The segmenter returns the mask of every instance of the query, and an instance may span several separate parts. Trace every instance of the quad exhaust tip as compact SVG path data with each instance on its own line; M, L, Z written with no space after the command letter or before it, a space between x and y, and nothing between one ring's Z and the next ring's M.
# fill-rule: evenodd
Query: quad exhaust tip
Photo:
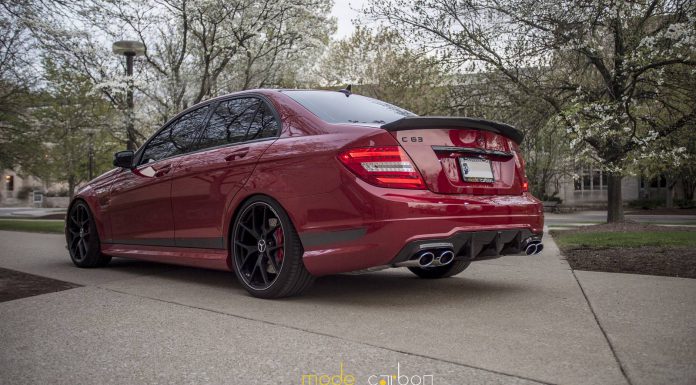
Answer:
M526 255L535 255L540 254L544 247L541 242L531 242L526 246L525 251Z
M395 267L434 267L448 265L454 260L455 255L452 249L433 249L431 250L423 250L414 254L412 258L406 261L400 262L393 265Z
M435 260L435 256L433 252L426 251L426 252L421 253L419 257L418 258L418 263L420 267L427 267L431 265L432 265Z
M436 252L428 251L422 252L418 258L418 265L421 267L431 267L448 265L450 263L454 260L454 254L452 250L447 249L447 250Z
M444 250L446 251L441 252L438 259L439 259L439 264L442 265L446 265L452 262L454 258L454 254L453 251L449 250Z

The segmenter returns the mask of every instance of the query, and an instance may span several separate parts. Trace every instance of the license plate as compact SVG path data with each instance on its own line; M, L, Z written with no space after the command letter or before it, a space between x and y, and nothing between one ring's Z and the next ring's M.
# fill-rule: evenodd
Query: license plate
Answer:
M494 183L494 179L492 167L490 160L478 158L465 158L459 158L460 169L461 167L463 181L467 182Z

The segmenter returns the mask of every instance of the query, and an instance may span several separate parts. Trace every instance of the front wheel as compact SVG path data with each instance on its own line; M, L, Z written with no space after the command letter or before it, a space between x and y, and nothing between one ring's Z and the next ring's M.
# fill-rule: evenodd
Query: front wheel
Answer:
M460 273L470 266L470 260L454 260L449 264L444 266L428 267L423 268L419 267L409 267L409 270L419 277L429 279L445 278L453 276Z
M86 203L78 201L71 207L66 220L66 227L65 232L68 250L72 261L76 266L85 268L106 266L110 262L111 257L100 253L100 242L96 227L96 223Z
M287 214L278 203L268 197L256 196L244 203L234 223L231 242L233 267L238 280L247 291L254 296L262 298L276 298L292 296L302 293L313 283L314 277L305 269L302 259L303 253L300 240Z

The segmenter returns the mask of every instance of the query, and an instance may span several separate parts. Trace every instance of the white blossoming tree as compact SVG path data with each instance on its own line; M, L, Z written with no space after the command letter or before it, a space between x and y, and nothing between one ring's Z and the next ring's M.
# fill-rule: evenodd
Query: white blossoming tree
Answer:
M614 222L623 220L621 178L647 161L674 164L684 156L684 147L661 145L670 142L662 139L696 122L696 105L684 101L684 93L692 92L679 83L674 73L696 74L696 2L659 0L616 1L488 0L386 0L374 3L364 10L372 18L388 22L407 33L410 38L426 47L439 50L442 58L474 71L496 71L503 75L506 82L549 105L556 113L557 124L565 128L569 142L581 158L592 159L609 174L607 221Z
M316 74L321 85L339 89L351 84L354 92L384 100L419 114L443 114L449 106L446 103L446 85L451 79L446 68L441 62L422 53L408 48L406 43L398 31L391 29L372 30L358 27L349 37L332 42L316 69Z
M126 92L135 89L135 131L124 132L125 120L114 122L114 136L126 143L141 142L164 121L187 107L209 98L242 89L291 85L299 79L325 47L336 23L329 17L331 0L134 0L130 1L92 0L77 2L21 0L23 22L29 26L40 50L46 53L58 64L84 74L93 82L95 92L103 96L117 109L126 110ZM147 47L145 56L135 60L133 78L124 76L124 59L110 52L112 42L125 39L141 41Z

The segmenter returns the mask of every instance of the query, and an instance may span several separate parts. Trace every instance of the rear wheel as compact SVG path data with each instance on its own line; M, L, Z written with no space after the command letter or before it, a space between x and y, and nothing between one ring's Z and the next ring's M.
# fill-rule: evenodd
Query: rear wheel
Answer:
M416 275L421 278L433 279L440 278L445 278L453 276L460 273L466 269L470 264L470 260L454 260L449 264L444 266L430 267L420 268L422 267L409 267L408 269Z
M69 252L72 261L76 266L85 268L106 266L110 262L111 257L100 253L100 240L96 228L96 224L90 211L88 205L81 201L77 201L71 208L66 219L66 239Z
M258 196L250 199L242 207L234 223L231 242L233 253L233 265L236 276L247 291L254 296L262 298L277 298L297 295L306 290L314 281L314 277L305 269L302 259L303 252L299 238L287 214L278 203L268 197Z

